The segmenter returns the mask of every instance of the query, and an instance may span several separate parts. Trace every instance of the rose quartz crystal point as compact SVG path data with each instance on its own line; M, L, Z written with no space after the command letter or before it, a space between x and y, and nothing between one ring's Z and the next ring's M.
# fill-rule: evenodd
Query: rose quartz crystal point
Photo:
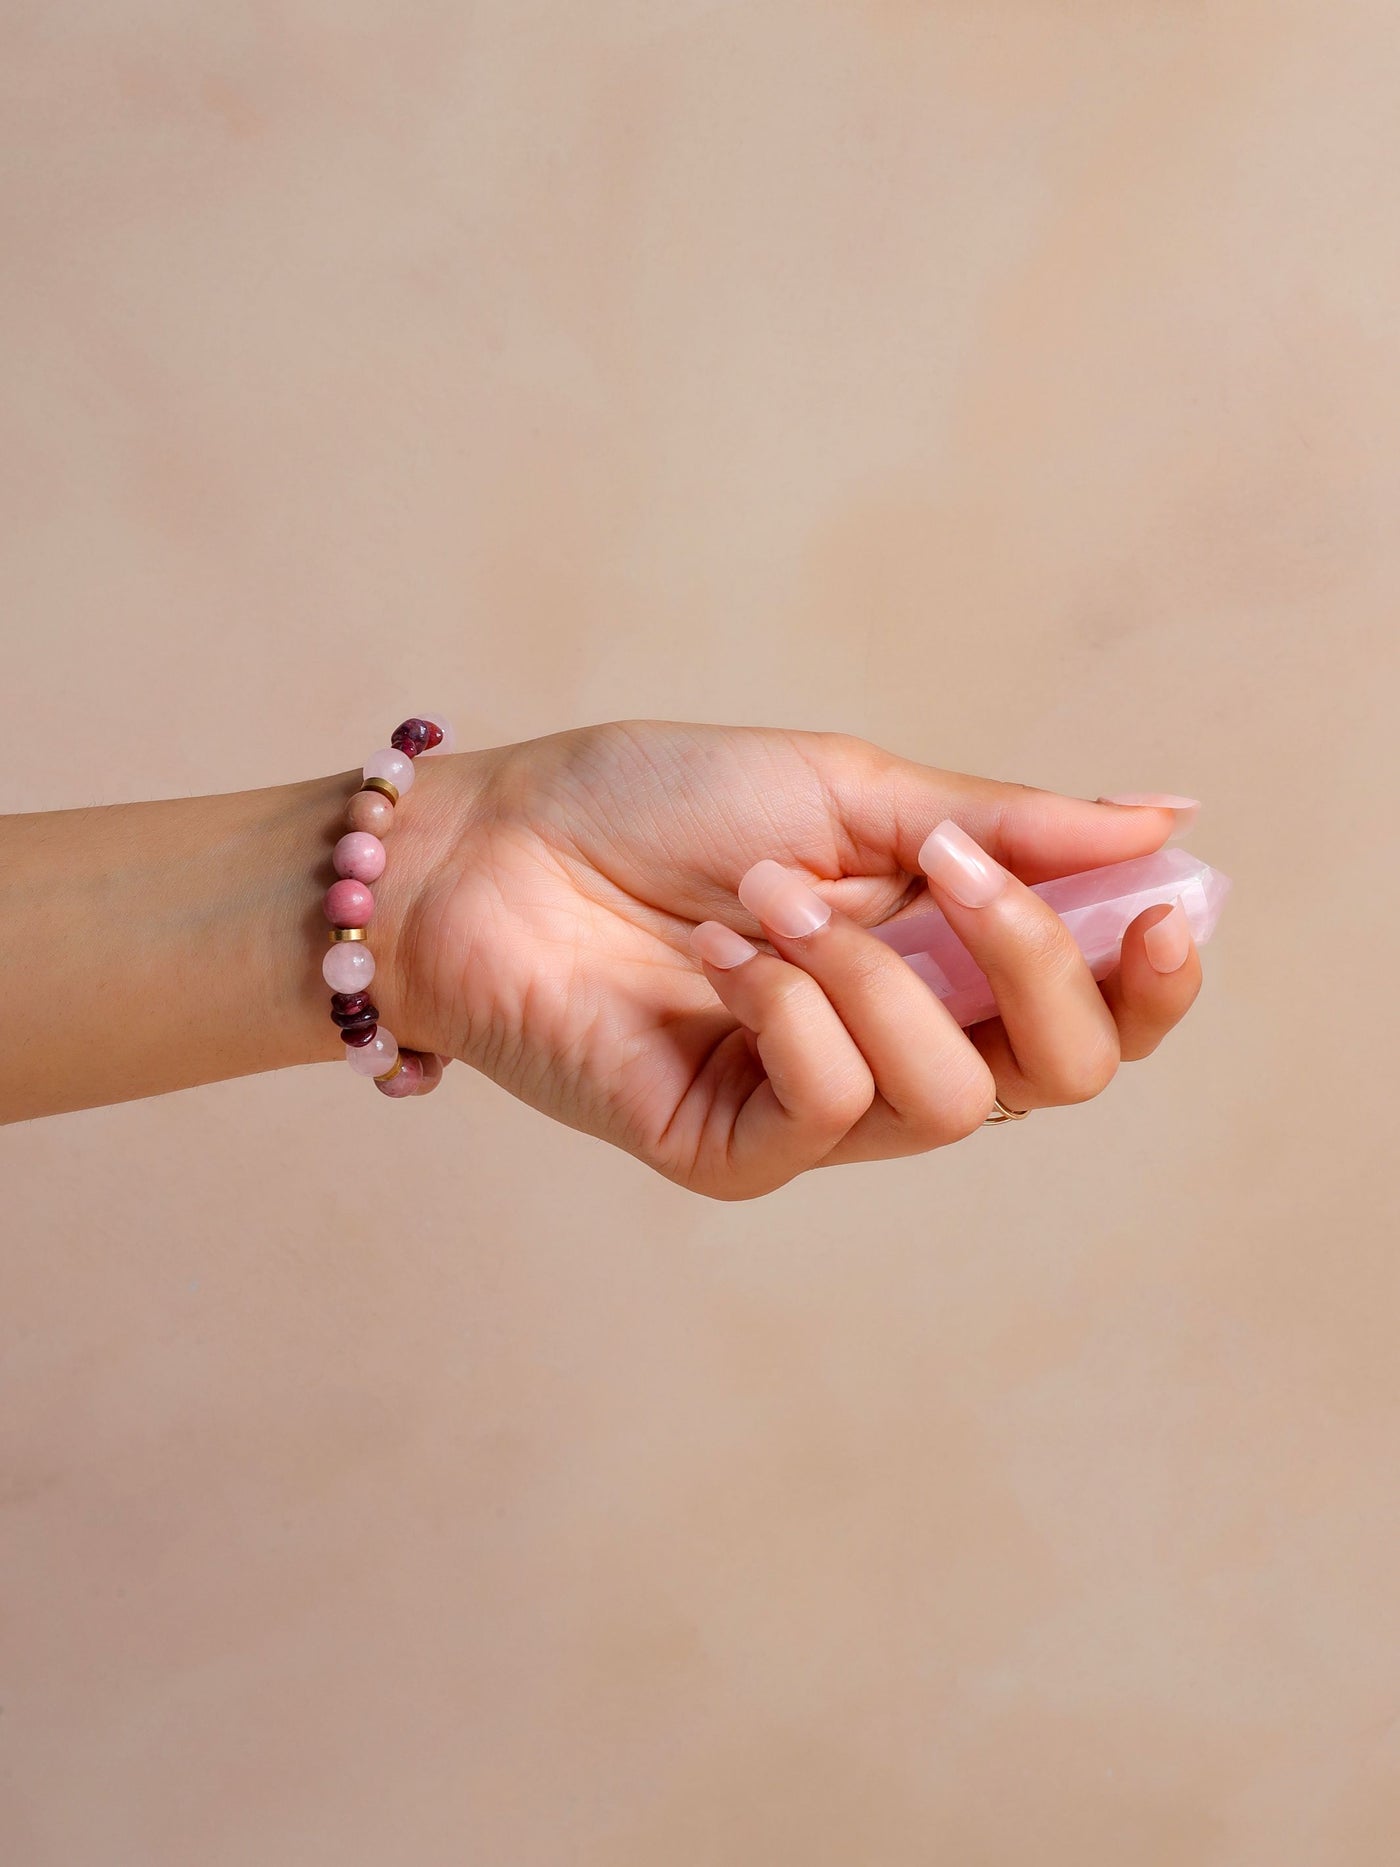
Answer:
M1097 979L1105 977L1116 964L1127 926L1149 906L1181 899L1197 946L1209 940L1232 884L1230 878L1182 848L1171 847L1137 858L1033 885L1034 889L1064 921ZM939 911L912 913L869 930L902 955L964 1028L996 1014L997 1006L989 983Z

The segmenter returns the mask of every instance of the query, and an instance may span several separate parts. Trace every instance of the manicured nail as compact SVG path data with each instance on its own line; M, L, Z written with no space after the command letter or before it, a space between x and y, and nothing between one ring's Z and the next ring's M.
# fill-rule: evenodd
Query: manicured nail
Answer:
M759 949L734 930L717 921L709 920L698 924L692 931L690 937L691 948L699 957L718 969L731 969L755 955Z
M772 859L761 859L747 871L738 884L737 893L741 903L767 927L788 938L802 937L816 931L830 919L831 909L820 897L794 874Z
M1129 806L1163 808L1179 812L1196 811L1200 808L1200 800L1171 794L1138 792L1100 796L1094 801Z
M1008 879L1007 871L998 864L952 819L945 819L931 831L919 849L917 858L923 871L964 906L977 907L987 905L1002 892Z
M1185 962L1191 947L1191 929L1183 904L1179 898L1173 904L1171 912L1145 931L1144 941L1147 957L1154 969L1161 973L1175 972Z

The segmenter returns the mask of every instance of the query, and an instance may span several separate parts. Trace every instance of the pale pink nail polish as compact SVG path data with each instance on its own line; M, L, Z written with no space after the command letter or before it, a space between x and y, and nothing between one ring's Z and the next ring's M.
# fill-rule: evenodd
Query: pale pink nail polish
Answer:
M765 926L788 938L797 938L813 933L826 924L831 915L831 908L797 876L772 859L765 858L753 865L740 880L737 890L739 900Z
M759 949L734 930L717 921L711 920L697 924L689 937L692 950L702 959L714 967L725 970L731 969L755 955Z
M1145 931L1144 938L1145 950L1150 963L1160 973L1174 972L1185 962L1191 947L1191 930L1183 902L1179 898L1174 902L1170 913Z
M988 904L1002 892L1008 879L1007 871L998 864L952 819L945 819L928 834L918 853L918 861L924 872L958 902L967 907L980 907Z
M1129 793L1099 796L1095 801L1129 806L1163 808L1179 811L1197 811L1200 806L1200 800L1171 794L1149 793Z

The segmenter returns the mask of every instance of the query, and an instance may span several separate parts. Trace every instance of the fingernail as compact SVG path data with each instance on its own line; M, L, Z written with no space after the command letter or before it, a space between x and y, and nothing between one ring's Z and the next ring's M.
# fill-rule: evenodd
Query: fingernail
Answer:
M1183 904L1179 898L1173 904L1171 912L1145 931L1144 938L1145 950L1150 963L1160 974L1176 971L1185 961L1191 948L1191 930Z
M759 949L734 930L717 921L709 920L698 924L691 932L690 943L692 950L702 959L718 969L730 969L755 955Z
M1007 872L998 864L952 819L945 819L931 831L919 849L918 860L923 871L963 905L974 908L987 905L1001 893L1008 879Z
M1099 796L1095 801L1128 806L1164 808L1179 812L1199 810L1201 800L1170 794L1137 792Z
M738 884L737 895L742 904L766 926L789 938L801 937L816 931L830 919L831 908L794 874L772 859L761 859L747 871Z

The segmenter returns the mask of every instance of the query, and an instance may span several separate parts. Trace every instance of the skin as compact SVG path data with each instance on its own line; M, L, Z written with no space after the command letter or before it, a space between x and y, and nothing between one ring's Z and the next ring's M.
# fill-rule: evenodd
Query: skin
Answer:
M413 788L399 803L370 931L381 1020L407 1048L465 1061L541 1112L620 1147L679 1185L723 1201L759 1197L810 1168L925 1152L971 1135L1000 1098L1018 1111L1082 1102L1106 1089L1121 1063L1147 1057L1195 1001L1202 975L1194 944L1173 972L1153 968L1143 935L1170 910L1150 908L1126 932L1119 968L1098 985L1062 924L1028 884L1157 850L1177 826L1171 809L1096 802L936 769L843 734L628 719L417 763ZM319 904L355 771L273 790L0 819L0 932L25 984L9 1023L18 1052L0 1085L0 1120L19 1120L342 1055L318 969L327 936ZM936 904L991 980L1000 1014L963 1032L918 976L867 927ZM921 872L917 854L930 829L952 817L1009 875L994 903L967 909ZM804 879L834 911L818 931L793 939L758 921L736 898L740 878L765 856ZM703 920L721 921L758 945L755 956L726 971L696 958L689 936Z

